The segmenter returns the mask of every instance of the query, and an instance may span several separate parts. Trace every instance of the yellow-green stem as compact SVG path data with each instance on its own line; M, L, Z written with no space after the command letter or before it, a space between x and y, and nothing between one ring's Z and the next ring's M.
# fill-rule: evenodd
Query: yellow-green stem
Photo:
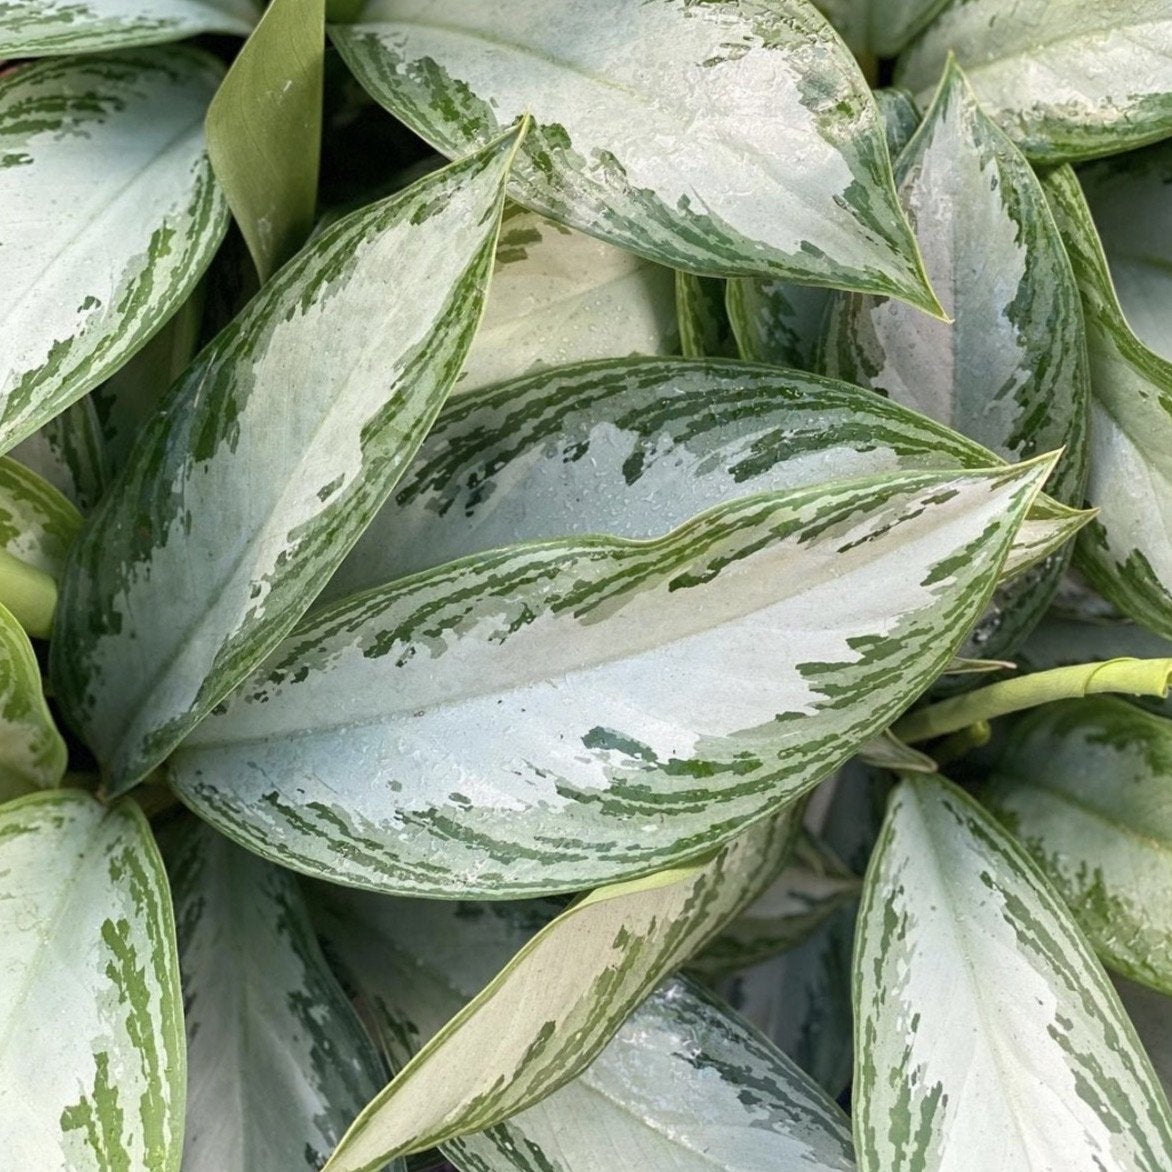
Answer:
M57 588L54 579L47 573L24 562L5 550L0 550L0 604L6 607L31 637L46 638L50 632L57 599Z
M978 723L1050 702L1106 692L1162 697L1167 694L1172 671L1172 658L1148 659L1121 658L1112 660L1066 666L1010 679L926 707L908 715L893 726L892 732L905 743L913 743L947 735Z

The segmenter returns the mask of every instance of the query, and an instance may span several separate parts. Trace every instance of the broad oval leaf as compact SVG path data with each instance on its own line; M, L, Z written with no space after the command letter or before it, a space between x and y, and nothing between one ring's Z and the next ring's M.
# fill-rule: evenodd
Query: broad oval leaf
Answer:
M164 845L174 895L187 1036L188 1085L183 1172L290 1172L319 1170L355 1116L386 1081L381 1058L322 956L294 877L236 846L210 828L187 818L172 827Z
M486 309L454 391L464 392L529 373L539 367L638 353L654 355L679 352L679 330L676 322L673 271L512 204L505 209Z
M961 71L951 62L923 124L897 162L899 191L924 253L927 269L953 322L938 322L893 300L842 294L831 302L820 361L825 373L874 390L953 427L1007 459L1019 459L1061 447L1066 448L1049 489L1064 503L1080 504L1085 474L1088 369L1078 288L1042 188L1024 157L979 108ZM1048 606L1068 558L1059 556L998 599L998 618L983 633L981 650L995 656L1009 653Z
M83 1172L127 1168L179 1172L185 1071L182 1010L173 918L164 870L145 818L131 802L106 808L84 792L65 790L30 795L0 807L0 872L4 875L6 899L0 900L0 932L5 942L0 981L0 1144L11 1167L23 1169L67 1168Z
M328 578L409 462L458 372L479 316L490 267L507 171L520 131L514 131L476 155L426 177L413 187L335 223L289 263L187 369L139 442L133 459L82 532L63 584L62 619L52 646L52 672L64 711L96 753L112 793L147 773L284 636Z
M963 792L937 776L909 776L897 787L866 879L856 946L854 1124L860 1169L988 1172L1035 1167L1161 1171L1172 1161L1172 1123L1168 1103L1105 974L1061 901L1009 833Z
M64 774L67 761L67 749L54 724L43 694L39 665L27 635L8 610L0 605L0 803L33 790L57 785Z
M353 24L331 26L331 39L371 95L442 152L456 155L528 111L536 121L513 176L510 192L519 203L671 267L716 275L770 275L901 296L935 313L936 304L921 273L915 243L897 206L878 112L858 68L824 19L803 0L693 4L684 0L601 0L571 7L558 0L528 0L521 11L507 0L449 0L439 9L428 0L367 0Z
M332 1156L329 1169L346 1172L378 1167L389 1158L491 1127L540 1099L580 1073L648 993L760 893L781 866L792 842L793 818L786 812L750 827L707 863L593 891L535 934L462 1006L361 1113ZM371 943L387 937L395 949L455 951L457 962L476 937L459 932L460 919L476 915L475 906L427 903L336 891L322 896L327 914L326 934L335 952L368 955Z
M1079 170L1079 178L1102 243L1116 295L1129 326L1144 345L1166 360L1172 361L1172 326L1169 322L1172 305L1172 201L1169 197L1169 186L1172 182L1172 143L1161 143L1147 149L1100 161Z
M254 31L233 61L207 112L208 152L217 177L245 239L262 283L302 246L314 225L322 129L325 0L271 0Z
M964 473L910 473L744 498L710 510L660 540L574 539L511 547L439 567L330 607L307 619L261 669L175 751L167 769L182 798L217 827L273 860L337 882L397 893L502 898L570 890L654 872L731 838L742 826L796 798L892 720L938 675L987 600L1014 534L1051 463Z
M633 538L659 537L704 509L735 497L905 469L990 466L996 460L986 449L911 411L858 388L816 377L716 360L625 360L560 368L453 399L444 408L407 473L322 595L332 599L473 553L524 541L598 532ZM1064 543L1085 521L1085 516L1041 497L1017 537L1011 557L1014 569L1021 569Z
M1105 963L1135 980L1172 994L1172 944L1167 915L1172 893L1172 723L1113 697L1099 696L1039 708L1016 727L999 755L992 780L981 796L1020 839L1070 907L1079 924Z
M1172 363L1149 350L1132 332L1122 314L1092 218L1073 171L1061 167L1046 176L1046 187L1082 293L1091 373L1090 473L1085 496L1100 512L1079 538L1078 564L1093 586L1127 615L1157 633L1172 638Z
M13 459L0 456L0 549L55 578L60 578L69 549L81 528L81 516L73 504L48 482Z
M1077 0L1019 0L1007 7L1002 0L954 0L900 61L895 80L915 92L931 89L953 51L969 76L981 104L1036 162L1061 162L1124 151L1172 135L1172 12L1164 0L1116 0L1106 5Z
M0 319L6 323L0 345L0 450L7 450L106 378L148 340L181 304L215 252L227 225L227 207L213 179L204 144L203 119L223 71L215 58L185 47L163 47L102 56L37 62L0 77L0 254L4 275L0 288Z
M247 35L258 15L255 0L130 0L9 0L0 7L0 58L20 58L73 54L178 40L203 33Z

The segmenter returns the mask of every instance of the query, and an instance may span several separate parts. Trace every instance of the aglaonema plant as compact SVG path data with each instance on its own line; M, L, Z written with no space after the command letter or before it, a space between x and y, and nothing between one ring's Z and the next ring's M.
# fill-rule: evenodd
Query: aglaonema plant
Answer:
M1172 1165L1172 707L1172 244L1172 3L961 0L596 0L340 0L33 0L0 6L0 617L0 1161L17 1172L369 1172L453 1168L460 1172L787 1172L1166 1172Z

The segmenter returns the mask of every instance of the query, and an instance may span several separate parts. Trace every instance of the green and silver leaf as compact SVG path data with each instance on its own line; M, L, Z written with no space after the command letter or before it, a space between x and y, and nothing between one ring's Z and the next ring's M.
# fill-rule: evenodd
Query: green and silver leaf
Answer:
M830 26L805 0L695 4L687 0L602 0L568 7L562 0L449 0L439 9L428 0L366 0L352 23L331 25L331 38L357 77L373 96L441 152L457 155L528 111L536 123L514 170L510 193L521 204L673 268L720 276L764 275L901 296L935 313L938 308L922 274L916 245L896 202L880 116L861 73Z
M1172 143L1161 143L1143 150L1096 162L1080 170L1079 175L1109 266L1111 278L1124 318L1142 343L1165 360L1172 361L1172 204L1168 188L1172 181Z
M784 862L793 840L794 818L787 813L757 822L708 862L593 891L536 933L426 1043L382 1093L364 1109L335 1152L328 1167L344 1172L377 1167L393 1156L434 1146L462 1134L483 1130L532 1105L582 1071L649 992L760 894ZM464 904L392 900L377 895L335 892L321 895L328 912L327 936L334 951L370 957L370 947L385 939L400 952L455 950L468 949L476 937L461 930L461 920L475 916L477 908ZM491 927L497 912L482 912Z
M675 277L677 314L679 323L680 349L686 358L738 357L738 349L726 306L726 291L728 284L723 278L698 276L692 273L677 270Z
M704 509L737 497L901 470L987 467L997 462L989 451L936 423L870 392L821 378L721 360L629 359L555 369L453 399L445 407L393 495L348 556L321 597L335 599L466 555L525 541L601 533L638 539L661 536ZM1067 542L1087 516L1039 497L1015 541L1005 572L1019 572Z
M857 1155L861 1172L987 1172L1031 1168L1163 1172L1172 1160L1172 1123L1168 1103L1108 980L1067 910L1018 843L967 795L939 777L922 775L905 778L895 792L865 883L855 958L855 1077L852 1095Z
M1015 727L999 756L982 798L1019 838L1065 900L1104 963L1135 980L1172 994L1172 944L1167 910L1172 906L1172 722L1112 697L1099 696L1038 708Z
M212 56L184 47L161 47L100 56L36 62L0 76L0 253L4 258L4 279L0 286L0 318L5 324L0 353L0 450L7 451L115 371L177 310L211 259L227 225L227 207L213 179L204 144L203 119L224 70Z
M679 329L676 321L673 274L669 269L532 213L512 203L505 208L487 306L454 391L463 392L524 375L540 367L631 354L671 354L679 351Z
M110 472L105 440L94 395L88 395L72 404L10 450L8 455L40 476L82 512L89 511L108 487ZM134 366L142 351L127 364Z
M709 510L661 539L639 542L600 537L517 545L445 565L328 607L309 617L241 688L185 740L168 762L169 776L185 802L231 837L282 864L338 882L392 893L497 898L568 891L659 871L731 838L748 822L793 801L888 724L948 665L957 644L986 604L1012 540L1052 460L970 472L904 473L741 498Z
M748 360L804 370L817 371L816 352L825 314L833 295L830 289L761 277L740 277L727 281L726 310L740 357ZM875 91L874 97L882 115L889 155L895 159L913 135L920 121L920 115L909 95L900 90L889 88Z
M316 203L322 124L325 0L271 0L254 31L233 61L208 110L206 126L209 158L249 249L262 284L302 246L311 231Z
M7 897L0 901L0 932L5 942L0 977L0 1147L10 1168L106 1172L123 1169L180 1172L185 1071L182 1006L172 913L166 876L146 820L132 802L106 807L77 790L33 794L0 807L0 869Z
M1078 287L1042 188L1024 157L981 110L956 63L951 61L923 124L899 159L896 172L901 198L919 237L929 273L953 322L936 321L894 300L844 294L832 299L820 361L826 374L872 389L944 423L1010 460L1065 448L1050 488L1059 501L1080 505L1085 476L1088 371ZM983 628L979 652L995 657L1009 654L1047 608L1070 553L1021 578L997 599L997 618Z
M89 53L103 50L179 40L204 33L247 35L258 16L255 0L66 0L0 0L0 59L8 59Z
M67 748L55 726L44 697L39 665L27 635L8 610L0 605L0 804L36 789L56 786L63 777L67 761Z
M1049 163L1082 159L1129 150L1172 134L1172 11L1164 0L1117 0L1104 4L1075 0L1018 0L1007 6L1003 0L954 0L900 60L896 83L921 93L934 86L953 51L967 72L979 101L1033 161Z
M317 1172L359 1111L386 1081L382 1060L322 956L294 877L236 846L205 825L186 819L170 827L164 845L174 898L187 1033L188 1083L183 1172Z
M0 549L57 579L61 576L67 554L81 527L82 519L75 506L47 481L11 458L0 456Z
M1136 622L1172 639L1172 363L1147 348L1132 332L1122 314L1092 218L1073 171L1060 167L1045 177L1046 189L1073 264L1083 300L1091 374L1090 473L1085 496L1100 512L1079 538L1078 565L1094 588Z
M484 150L334 224L285 267L188 368L138 443L133 459L84 529L63 584L62 622L52 646L51 670L64 713L97 755L109 792L120 792L148 771L276 645L312 601L410 461L460 369L478 320L492 260L508 168L521 131L515 130Z

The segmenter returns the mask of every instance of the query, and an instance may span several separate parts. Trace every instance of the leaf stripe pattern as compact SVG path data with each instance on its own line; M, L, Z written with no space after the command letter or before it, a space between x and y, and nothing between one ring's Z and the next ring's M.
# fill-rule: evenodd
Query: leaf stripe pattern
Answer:
M245 310L194 360L142 437L131 461L82 531L62 586L61 620L52 647L51 668L64 712L96 753L111 793L120 791L148 772L286 634L330 576L412 458L459 371L481 312L511 159L521 131L519 127L474 156L428 176L412 187L334 224L277 273Z
M1133 979L1172 994L1172 944L1163 911L1172 901L1172 819L1168 799L1168 778L1172 773L1172 723L1114 697L1100 696L1039 708L1014 727L982 798L1019 838L1063 897L1104 962Z
M188 1103L184 1137L183 1172L310 1172L320 1168L353 1118L386 1081L381 1058L320 952L295 877L238 848L209 827L189 818L167 825L163 844L174 897L183 985L188 1062Z
M146 1169L179 1172L185 1074L182 1009L172 912L165 874L146 820L136 806L127 802L108 809L80 791L63 790L31 795L0 807L0 868L7 897L0 902L0 928L6 947L0 972L0 1146L13 1169Z
M1123 318L1099 240L1077 178L1071 168L1059 168L1044 180L1082 292L1091 366L1090 473L1085 496L1100 512L1080 537L1077 553L1078 565L1095 588L1131 618L1166 638L1172 638L1172 542L1168 537L1172 523L1172 419L1172 364L1143 345ZM1146 490L1138 501L1139 486Z
M393 1155L430 1147L453 1136L489 1127L540 1099L581 1071L656 984L679 966L759 894L781 867L792 843L795 821L788 811L751 826L706 863L594 891L543 927L439 1030L381 1094L361 1113L333 1156L331 1168L374 1167ZM419 925L449 914L446 908L364 894L336 894L326 936L352 937L355 931L381 934L383 924L403 931L417 943Z
M1035 162L1050 163L1079 160L1129 150L1168 136L1172 131L1172 16L1164 0L1114 0L1109 4L1089 4L1082 0L1016 0L1009 8L1000 0L954 0L899 61L896 84L921 92L933 86L954 50L970 78L981 104Z
M571 890L654 872L727 840L747 823L797 798L894 718L947 666L957 643L986 603L1011 541L1052 460L968 473L906 474L745 498L709 511L656 542L580 539L512 547L453 563L354 598L308 619L246 684L182 744L169 761L168 774L183 799L231 837L285 865L338 882L394 893L504 898Z
M820 377L727 361L629 358L556 368L456 398L445 406L412 465L322 595L334 599L473 553L523 541L597 532L632 538L659 537L704 509L740 496L901 470L988 467L997 461L987 450L923 416L859 388ZM1086 517L1040 497L1015 541L1011 559L1019 569L1067 541Z
M227 226L227 208L213 178L204 145L203 118L224 70L214 57L186 47L162 47L94 57L37 62L0 77L0 238L5 254L5 279L0 285L0 318L5 324L0 353L0 451L7 451L112 373L151 337L183 302L213 256Z
M536 121L513 176L511 195L521 204L673 268L713 275L770 275L901 296L934 312L937 308L920 270L915 242L897 206L880 117L857 66L814 6L795 0L695 4L688 0L597 0L586 6L568 6L558 0L528 0L522 21L509 0L448 0L439 10L428 0L369 0L354 23L332 25L331 39L365 89L445 155L457 155L527 111Z
M1172 1157L1172 1123L1168 1103L1110 984L1064 905L1011 835L962 791L936 776L908 776L896 790L866 878L855 953L855 1136L860 1172L985 1172L1044 1167L1082 1172L1163 1172Z
M68 551L81 526L81 517L76 508L57 490L45 480L14 460L0 456L0 548L22 561L56 578L61 574Z
M255 0L151 0L149 6L138 0L23 0L0 0L0 58L21 58L84 53L178 40L203 33L247 35L257 17Z

